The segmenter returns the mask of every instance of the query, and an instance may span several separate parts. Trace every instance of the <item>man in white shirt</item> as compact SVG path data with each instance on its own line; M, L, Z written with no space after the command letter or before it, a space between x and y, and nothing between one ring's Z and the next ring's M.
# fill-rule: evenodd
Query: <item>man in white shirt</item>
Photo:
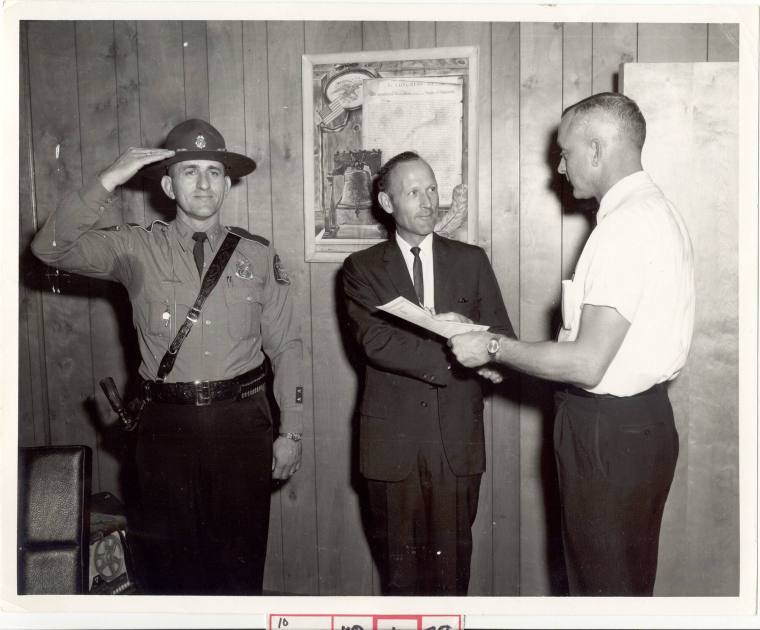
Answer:
M471 527L476 515L481 475L485 467L482 389L477 374L452 362L445 340L376 308L400 296L437 312L452 312L491 327L494 334L514 335L488 258L481 248L433 234L439 211L437 184L432 168L414 152L404 152L388 160L378 172L378 202L395 224L395 234L386 241L347 257L342 276L349 328L365 356L360 404L359 459L361 472L367 483L368 528L373 554L379 566L384 595L467 595L472 545Z
M567 385L557 393L554 438L562 507L563 541L571 595L652 595L655 580L661 518L678 456L678 439L666 385L684 366L691 341L694 318L694 285L691 243L683 219L641 167L641 152L646 132L645 121L636 103L621 94L603 93L585 99L564 111L558 133L561 158L558 171L569 179L576 199L596 198L600 202L596 225L578 261L573 279L563 282L562 308L563 326L557 341L529 343L486 333L469 333L450 340L455 357L466 367L480 367L480 374L499 381L498 364Z

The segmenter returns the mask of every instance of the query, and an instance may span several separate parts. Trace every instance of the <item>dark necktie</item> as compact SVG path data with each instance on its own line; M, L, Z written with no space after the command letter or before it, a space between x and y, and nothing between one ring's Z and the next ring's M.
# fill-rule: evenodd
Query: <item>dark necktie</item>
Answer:
M204 252L204 243L207 237L205 232L195 232L192 237L195 242L193 250L193 254L200 278L203 276Z
M414 257L413 266L413 283L420 305L424 306L424 286L422 264L421 260L419 256L420 251L420 247L412 247L411 251Z

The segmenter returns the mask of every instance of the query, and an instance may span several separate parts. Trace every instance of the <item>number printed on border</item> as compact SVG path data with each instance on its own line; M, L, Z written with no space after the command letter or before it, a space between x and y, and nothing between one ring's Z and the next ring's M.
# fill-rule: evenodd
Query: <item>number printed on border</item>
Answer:
M463 630L463 615L436 615L372 614L351 615L341 614L270 614L268 630Z

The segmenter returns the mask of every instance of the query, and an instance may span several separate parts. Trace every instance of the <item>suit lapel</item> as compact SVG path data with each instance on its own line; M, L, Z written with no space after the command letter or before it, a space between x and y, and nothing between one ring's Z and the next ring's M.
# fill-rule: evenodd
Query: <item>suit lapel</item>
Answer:
M395 240L395 235L385 243L385 250L383 258L386 270L392 284L395 288L398 294L417 304L417 298L409 272L398 245Z
M451 282L452 275L456 273L456 267L448 254L448 242L434 233L432 250L433 252L433 266L434 270L435 308L436 313L444 313L452 310L452 298L450 288L455 285Z

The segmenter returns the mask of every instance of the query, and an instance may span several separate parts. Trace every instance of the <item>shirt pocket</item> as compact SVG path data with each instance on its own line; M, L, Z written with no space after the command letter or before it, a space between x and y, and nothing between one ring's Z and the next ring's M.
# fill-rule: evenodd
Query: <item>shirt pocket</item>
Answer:
M263 282L256 278L249 279L231 278L226 282L225 293L225 298L229 316L228 322L230 337L236 340L248 339L259 333L263 301Z
M576 329L578 324L580 315L582 298L582 286L573 280L563 280L561 284L562 291L561 302L562 327L568 331Z
M168 338L172 327L172 323L173 315L168 301L154 300L148 303L147 315L148 319L147 324L147 328L150 334L155 336Z
M153 286L147 288L141 299L133 307L140 305L137 309L140 321L136 322L137 326L152 336L167 339L176 332L178 325L177 318L184 319L190 307L176 303L175 291L176 287L173 282L158 282Z

